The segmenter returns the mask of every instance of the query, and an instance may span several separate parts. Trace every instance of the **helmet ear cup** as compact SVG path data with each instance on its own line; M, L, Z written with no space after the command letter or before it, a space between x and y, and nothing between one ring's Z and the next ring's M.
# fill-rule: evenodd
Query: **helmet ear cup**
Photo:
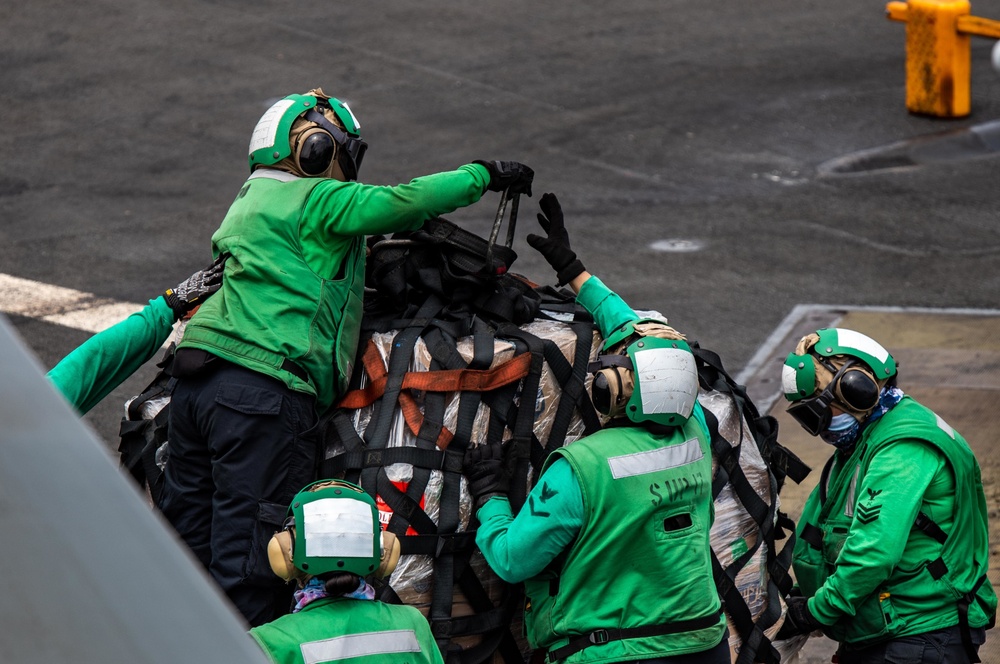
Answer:
M302 572L295 567L293 561L294 539L294 532L288 528L274 534L268 544L267 549L268 561L273 572L279 577L286 581L304 576Z
M880 387L868 371L861 368L849 368L841 376L836 387L835 394L848 406L856 411L865 412L875 407L879 401Z
M322 175L328 171L336 156L337 150L336 144L332 136L324 130L319 128L315 128L306 132L299 141L296 150L296 161L302 172L310 176Z
M602 369L594 375L591 389L593 402L596 410L605 415L612 417L620 416L631 394L624 394L625 386L621 373L626 370L621 367L611 367Z
M401 553L401 545L395 534L384 530L381 535L381 548L380 563L374 574L375 578L383 579L389 576L395 569L398 563Z

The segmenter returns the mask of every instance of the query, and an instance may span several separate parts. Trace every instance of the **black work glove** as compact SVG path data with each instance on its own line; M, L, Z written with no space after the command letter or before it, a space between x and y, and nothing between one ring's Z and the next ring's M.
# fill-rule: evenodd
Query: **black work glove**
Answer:
M539 202L542 213L537 214L538 222L548 236L544 237L531 233L526 238L529 245L540 253L557 273L557 285L561 286L571 281L586 269L570 247L569 235L565 228L562 210L556 196L551 193L544 193Z
M488 185L488 190L497 192L507 190L509 195L524 193L528 196L532 195L531 186L534 174L532 169L522 163L514 161L493 161L477 160L472 162L486 167L490 175L490 181Z
M807 599L801 596L795 596L790 594L786 599L787 612L784 622L776 635L775 640L782 640L809 633L823 627L822 623L815 619L808 608Z
M500 443L492 443L471 448L466 451L463 462L463 470L468 482L469 489L474 501L474 513L478 511L489 499L495 496L506 496L509 490L511 475L505 446Z
M168 290L162 295L175 314L178 320L192 309L199 305L209 296L215 292L221 287L225 262L231 254L225 253L219 256L210 266L193 274L174 288Z

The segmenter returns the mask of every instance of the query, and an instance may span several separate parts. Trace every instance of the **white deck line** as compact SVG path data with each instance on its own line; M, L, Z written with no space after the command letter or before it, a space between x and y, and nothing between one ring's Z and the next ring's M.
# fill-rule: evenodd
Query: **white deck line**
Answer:
M117 301L109 298L103 298L93 294L0 273L0 313L28 317L71 328L93 333L102 331L143 308L144 304Z

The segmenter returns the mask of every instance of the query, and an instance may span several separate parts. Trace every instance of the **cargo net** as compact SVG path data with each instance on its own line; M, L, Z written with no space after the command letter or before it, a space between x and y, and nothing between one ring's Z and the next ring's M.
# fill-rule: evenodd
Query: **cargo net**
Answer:
M523 598L519 586L506 584L493 573L476 547L473 503L462 474L462 459L468 447L510 440L517 466L509 497L516 515L549 452L599 429L602 424L590 401L588 365L601 346L594 323L568 292L539 287L506 271L515 256L438 218L420 230L370 242L365 319L350 391L320 421L326 451L320 474L354 481L375 497L383 527L400 537L402 557L389 582L378 589L380 600L414 605L428 618L434 636L448 664L525 662L532 655L522 631ZM732 389L724 371L704 370L709 353L699 350L703 393L698 397L719 434L712 437L716 520L711 535L717 579L727 612L734 662L778 661L779 653L770 643L783 617L791 545L776 555L778 491L786 473L773 471L764 458L780 448L772 438L764 442L746 418L748 401Z

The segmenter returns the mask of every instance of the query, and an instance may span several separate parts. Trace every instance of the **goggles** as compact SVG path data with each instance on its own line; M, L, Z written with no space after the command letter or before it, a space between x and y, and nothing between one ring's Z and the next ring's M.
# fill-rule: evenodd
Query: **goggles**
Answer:
M810 435L818 435L829 427L832 416L831 406L840 396L836 391L841 378L848 368L858 363L855 361L848 361L838 370L824 390L818 395L792 403L787 409L788 414L794 418ZM829 370L833 371L833 367L823 363Z
M317 124L330 134L341 148L338 152L338 162L346 178L350 181L355 181L368 146L366 142L359 137L351 136L326 118L322 112L311 110L305 114L305 119Z

